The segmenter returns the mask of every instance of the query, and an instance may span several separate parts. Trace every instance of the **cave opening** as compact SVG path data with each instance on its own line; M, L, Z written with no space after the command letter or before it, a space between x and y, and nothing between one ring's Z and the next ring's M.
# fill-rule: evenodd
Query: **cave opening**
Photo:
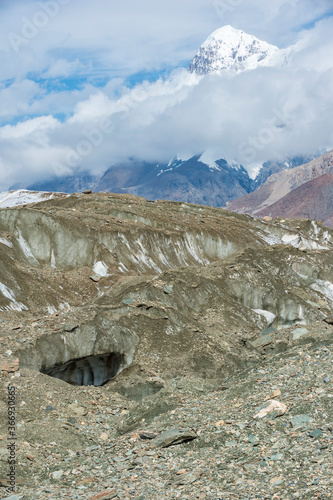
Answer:
M72 359L63 364L57 364L51 367L44 367L39 371L42 373L62 380L72 385L81 386L101 386L105 384L119 373L124 366L124 355L119 353L106 353L108 354L94 355L76 359Z

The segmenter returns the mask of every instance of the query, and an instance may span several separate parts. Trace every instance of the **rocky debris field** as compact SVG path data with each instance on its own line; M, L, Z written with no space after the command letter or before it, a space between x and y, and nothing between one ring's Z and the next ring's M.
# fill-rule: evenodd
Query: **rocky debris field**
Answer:
M0 348L0 497L11 499L204 499L329 499L333 497L332 462L332 434L333 430L332 387L333 290L331 230L308 220L258 220L217 209L177 203L156 202L120 195L89 194L51 200L26 207L0 210L0 251L5 263L0 272L1 339ZM16 490L11 493L9 479L8 386L15 386Z
M333 327L323 322L302 327L303 336L295 341L299 328L291 328L280 331L283 340L290 339L289 347L282 353L272 354L259 347L260 359L245 369L236 371L226 379L206 381L193 375L182 375L166 381L151 372L151 377L160 383L160 391L138 402L115 391L107 384L101 387L77 387L39 373L23 369L7 375L2 371L1 390L2 429L5 429L5 413L6 387L10 381L17 386L17 412L19 499L78 498L159 499L163 498L252 499L331 498L333 493L332 462L333 413L332 408L332 349ZM286 406L284 413L274 410L261 418L255 417L267 402L276 401ZM6 488L6 433L0 442L2 488ZM137 367L128 375L134 388L140 377L141 369ZM279 334L275 332L275 344L279 342Z

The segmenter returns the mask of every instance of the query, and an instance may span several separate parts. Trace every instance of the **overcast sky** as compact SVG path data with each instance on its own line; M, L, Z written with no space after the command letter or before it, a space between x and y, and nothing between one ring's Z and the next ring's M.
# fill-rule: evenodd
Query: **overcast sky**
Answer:
M293 155L313 152L333 147L333 4L331 0L198 0L65 0L0 0L0 191L16 183L27 184L50 177L87 171L100 174L115 162L131 157L159 162L167 162L175 155L187 156L206 151L216 158L226 157L241 163L252 172L266 159L285 159ZM203 41L216 29L227 24L234 26L282 48L293 46L292 56L287 65L281 68L263 68L227 78L222 75L210 75L201 79L188 74L186 68Z

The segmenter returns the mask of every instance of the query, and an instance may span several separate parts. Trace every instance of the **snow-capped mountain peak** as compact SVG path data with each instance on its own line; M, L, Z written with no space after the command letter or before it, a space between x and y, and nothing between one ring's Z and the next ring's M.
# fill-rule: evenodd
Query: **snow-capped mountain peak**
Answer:
M206 164L211 171L216 170L221 171L221 169L216 162L216 160L209 152L205 152L200 156L199 161L204 164Z
M287 49L281 50L277 47L259 39L240 30L236 30L231 26L227 25L214 31L201 46L199 50L189 66L189 71L198 74L205 74L226 71L233 73L238 73L243 71L255 69L259 66L272 66L282 64L285 58Z

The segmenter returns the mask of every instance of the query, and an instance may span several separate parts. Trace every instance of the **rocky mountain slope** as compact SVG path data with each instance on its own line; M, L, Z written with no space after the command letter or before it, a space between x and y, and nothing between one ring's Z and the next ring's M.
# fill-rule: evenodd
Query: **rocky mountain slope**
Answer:
M265 209L257 213L257 216L262 216L269 215L275 217L280 216L298 218L312 218L316 220L322 220L326 226L333 227L333 174L325 174L300 186L269 207L269 210Z
M315 155L302 155L294 157L288 158L284 161L268 161L263 164L257 174L254 180L254 188L253 190L258 188L267 181L270 176L274 174L295 168L309 163L322 154L317 154Z
M189 71L202 75L210 73L225 71L229 73L238 73L243 71L256 69L257 67L266 66L282 65L288 53L288 50L281 50L277 47L259 39L240 30L236 30L231 26L224 26L213 32L201 46L196 55L189 66Z
M331 151L307 164L288 170L280 172L269 177L265 183L253 192L232 202L228 206L229 209L242 213L247 213L260 216L301 217L310 217L319 220L324 220L326 224L331 224L330 220L333 216L332 205L332 199L331 178L333 171L333 152Z
M17 484L21 498L140 498L236 498L254 497L264 489L268 496L311 498L315 495L331 495L332 485L329 470L332 419L330 366L333 327L323 321L332 315L333 301L332 247L333 231L313 221L297 220L267 222L216 208L165 201L152 202L130 195L90 193L52 199L30 205L0 210L0 318L1 324L0 367L0 411L2 442L6 443L8 384L14 384L17 395ZM0 485L7 488L8 449L0 444Z

